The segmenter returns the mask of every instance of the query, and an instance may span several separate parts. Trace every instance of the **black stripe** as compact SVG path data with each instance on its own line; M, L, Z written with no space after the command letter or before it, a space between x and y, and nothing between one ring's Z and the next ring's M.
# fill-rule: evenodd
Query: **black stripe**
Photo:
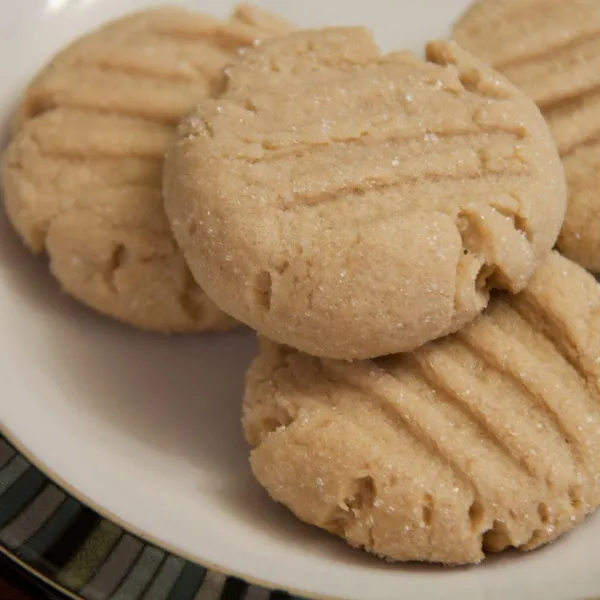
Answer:
M37 568L46 575L55 576L76 554L94 528L101 522L101 517L87 507L83 507L74 520L58 539L35 563L36 568Z
M7 490L0 499L0 528L2 528L19 515L39 494L48 481L46 477L35 468L30 467Z
M197 565L187 562L169 593L168 600L192 600L196 595L203 582L206 575L206 569Z
M14 449L6 442L0 436L0 470L11 460L13 459L16 453Z
M280 591L273 591L270 595L270 600L288 600L290 599L290 595L286 592Z
M223 588L220 598L220 600L241 600L243 597L248 587L247 583L239 579L230 576L227 580Z

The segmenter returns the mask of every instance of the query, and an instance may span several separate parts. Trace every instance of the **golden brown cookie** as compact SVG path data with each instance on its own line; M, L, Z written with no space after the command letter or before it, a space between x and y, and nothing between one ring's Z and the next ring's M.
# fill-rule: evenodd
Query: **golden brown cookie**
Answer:
M179 138L167 155L164 183L165 203L172 227L194 276L216 305L269 338L316 355L348 359L372 357L411 349L460 327L482 312L491 287L520 291L555 242L564 215L565 189L559 158L544 121L534 104L505 80L451 43L431 43L427 63L406 52L382 55L365 29L342 28L291 34L248 51L230 71L226 89L219 98L204 102L180 129Z
M161 190L161 175L164 152L174 133L176 123L191 110L195 103L222 84L222 67L236 59L238 50L255 41L286 30L288 26L269 14L248 6L241 6L227 23L177 8L152 9L116 20L72 43L46 66L28 89L15 119L15 136L2 161L5 206L12 223L33 252L48 252L51 270L67 292L104 314L146 329L173 332L197 331L230 326L235 322L212 303L194 281L173 238L164 213Z
M480 562L485 554L513 546L527 551L551 541L583 520L600 503L600 286L585 270L556 253L551 253L522 294L496 294L484 314L460 332L409 353L368 361L347 362L321 359L266 341L247 376L243 421L247 438L254 447L250 460L256 477L274 499L287 506L301 519L345 538L351 544L390 559L428 561L455 564Z
M470 9L455 26L453 35L461 45L488 62L534 99L541 109L557 142L564 164L569 192L568 210L558 245L561 252L593 271L600 272L600 138L600 1L592 0L481 0Z

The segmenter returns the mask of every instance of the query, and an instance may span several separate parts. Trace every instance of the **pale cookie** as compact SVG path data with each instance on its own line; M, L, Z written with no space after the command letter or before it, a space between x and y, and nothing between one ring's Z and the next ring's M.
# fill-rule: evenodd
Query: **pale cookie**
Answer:
M288 26L260 10L242 5L228 23L181 9L165 8L136 13L109 24L71 44L44 69L27 90L15 120L15 137L3 158L2 169L6 210L13 224L33 252L48 252L51 270L67 292L102 313L149 330L183 332L231 326L235 322L212 303L194 281L173 238L162 206L161 177L164 151L174 135L175 125L197 102L222 84L222 67L237 58L237 50L259 39L287 30Z
M558 248L566 255L591 270L600 273L600 115L600 2L595 0L484 0L475 4L455 26L453 35L460 43L499 70L538 103L556 140L564 164L569 192L569 201L565 224L559 237Z
M244 409L246 439L255 447L250 458L255 476L275 500L287 506L301 519L344 537L349 543L390 559L428 561L455 564L480 562L485 554L513 546L526 551L553 540L583 520L600 503L600 286L587 271L556 253L551 253L523 293L495 295L485 313L460 332L403 355L352 363L316 358L268 341L248 373Z
M295 33L250 49L229 72L229 84L220 98L204 102L180 129L179 139L167 156L164 181L165 204L175 235L194 275L217 306L270 338L316 355L347 359L372 357L411 349L465 325L485 308L491 286L520 291L555 242L563 218L566 194L560 161L546 126L536 106L508 82L450 43L430 43L427 63L408 53L381 54L366 30L349 28Z

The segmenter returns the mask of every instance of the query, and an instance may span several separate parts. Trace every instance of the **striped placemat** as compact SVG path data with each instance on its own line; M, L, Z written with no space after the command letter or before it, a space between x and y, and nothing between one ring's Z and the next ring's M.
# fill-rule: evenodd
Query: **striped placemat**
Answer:
M69 495L32 464L4 439L0 437L0 551L26 569L71 598L93 600L285 600L294 598L284 592L268 590L199 566L148 543L101 516Z

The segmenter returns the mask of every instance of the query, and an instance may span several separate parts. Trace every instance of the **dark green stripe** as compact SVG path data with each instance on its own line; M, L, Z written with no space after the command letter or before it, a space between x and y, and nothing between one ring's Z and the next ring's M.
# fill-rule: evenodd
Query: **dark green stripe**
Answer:
M87 507L83 506L72 523L46 551L40 558L37 563L37 567L48 574L54 576L72 559L90 534L100 524L101 518L96 513Z
M242 600L243 596L245 593L248 587L247 583L241 580L236 578L230 577L226 582L219 600Z
M4 439L0 439L0 470L15 456L16 452Z
M30 464L25 458L20 455L15 455L0 472L0 497L22 476L31 468Z
M39 559L62 533L73 521L81 509L81 504L73 498L68 498L38 532L28 540L27 544L20 549L17 553L25 562L32 563Z
M168 600L193 600L206 574L206 569L202 567L189 563L187 563L171 591L168 597Z
M34 468L29 468L26 472L17 479L5 492L0 498L0 529L15 518L41 491L47 481L46 477Z

